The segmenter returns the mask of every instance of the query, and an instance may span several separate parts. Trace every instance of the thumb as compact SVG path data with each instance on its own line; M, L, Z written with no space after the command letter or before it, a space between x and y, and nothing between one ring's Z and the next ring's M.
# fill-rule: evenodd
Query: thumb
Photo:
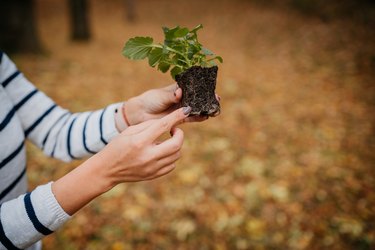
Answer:
M179 103L182 97L182 91L175 83L164 88L162 99L162 102L168 106L174 103Z

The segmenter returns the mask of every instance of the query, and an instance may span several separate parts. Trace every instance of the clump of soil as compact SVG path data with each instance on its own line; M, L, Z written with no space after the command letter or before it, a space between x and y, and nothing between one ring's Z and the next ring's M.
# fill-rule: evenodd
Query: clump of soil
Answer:
M208 68L197 66L193 66L184 72L176 76L176 80L178 85L182 90L182 97L181 106L190 106L192 109L190 116L196 115L207 116L213 116L220 112L220 105L215 95L216 82L217 76L218 67L216 66Z

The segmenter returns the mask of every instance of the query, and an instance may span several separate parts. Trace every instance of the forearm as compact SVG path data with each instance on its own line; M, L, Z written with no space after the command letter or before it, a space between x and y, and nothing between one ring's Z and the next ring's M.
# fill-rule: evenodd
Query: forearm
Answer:
M112 188L113 184L106 177L104 171L106 169L101 154L99 153L90 158L82 164L52 184L52 190L61 207L70 215L72 215L89 203L89 202Z
M106 192L119 183L141 181L153 179L164 175L173 170L175 166L174 162L180 157L180 151L183 141L183 131L174 127L181 122L189 115L191 108L182 108L161 119L154 120L130 127L112 140L105 148L63 177L53 183L52 190L57 200L66 213L72 215L91 201L98 196ZM163 142L158 142L157 138L167 131L171 131L173 137Z
M122 130L116 129L115 118L115 111L121 104L113 104L108 106L103 109L90 112L76 113L73 114L59 106L50 98L46 94L39 90L20 73L12 61L4 54L0 66L0 82L6 81L6 84L2 84L7 97L14 106L13 111L9 117L17 117L24 131L25 136L48 155L65 161L69 161L76 158L80 158L94 154L99 151L115 136L127 126L122 125Z

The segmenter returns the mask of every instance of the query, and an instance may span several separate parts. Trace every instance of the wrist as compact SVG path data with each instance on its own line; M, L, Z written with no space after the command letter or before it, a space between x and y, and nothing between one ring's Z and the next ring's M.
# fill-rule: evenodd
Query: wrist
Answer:
M108 170L112 168L108 165L113 161L113 159L109 159L103 155L103 150L90 158L84 163L87 173L88 177L95 188L92 189L96 195L100 195L108 191L118 184L115 181L111 176L110 172Z
M52 183L52 191L55 196L57 201L67 214L72 215L97 197L111 189L114 185L105 175L103 169L102 161L96 159L96 155L95 155L67 174L56 181Z
M120 104L119 105L115 110L114 116L116 129L121 133L123 131L128 127L130 126L130 124L127 119L126 117L125 110L125 102L124 102Z
M121 113L123 120L127 125L128 126L132 125L131 124L129 121L127 114L127 107L128 105L124 103L123 104L121 107Z
M127 100L125 104L122 108L123 108L123 112L124 118L130 126L138 124L143 121L142 116L144 108L142 104L142 100L137 96L135 97L133 97Z

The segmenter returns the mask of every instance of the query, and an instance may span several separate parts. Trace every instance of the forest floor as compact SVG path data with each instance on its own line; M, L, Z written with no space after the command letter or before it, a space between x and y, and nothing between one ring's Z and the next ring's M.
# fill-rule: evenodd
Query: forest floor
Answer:
M137 1L135 22L128 22L125 17L125 7L120 0L106 1L92 0L90 11L93 39L87 43L70 42L68 12L65 1L39 0L37 6L39 32L46 52L42 55L18 55L13 58L27 77L60 105L75 112L101 108L108 104L128 99L149 89L162 87L173 82L168 74L163 74L148 66L146 61L130 61L120 54L126 39L139 35L148 35L162 41L162 27L179 25L193 27L201 22L205 28L199 32L201 43L225 59L219 67L217 92L221 95L222 112L220 116L198 124L184 124L185 138L182 157L173 173L154 181L120 185L94 201L77 214L61 229L43 241L44 249L251 249L375 249L375 130L374 125L375 103L375 47L374 31L344 18L325 20L312 16L306 16L292 10L262 6L249 1L185 1L151 0ZM76 161L68 164L47 158L34 146L28 145L30 188L58 178L80 163Z

